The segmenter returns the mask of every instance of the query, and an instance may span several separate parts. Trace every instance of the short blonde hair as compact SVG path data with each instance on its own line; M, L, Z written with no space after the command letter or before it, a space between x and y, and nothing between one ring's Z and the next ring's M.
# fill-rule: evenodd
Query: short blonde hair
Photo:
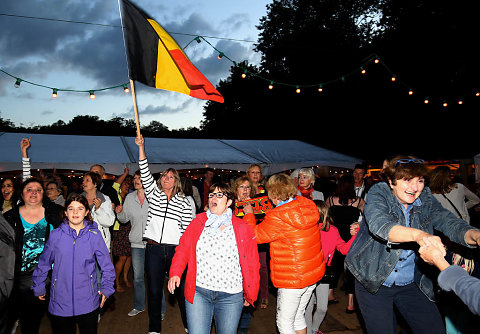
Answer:
M236 199L238 198L239 192L238 190L240 186L241 185L245 182L248 182L250 187L250 196L252 199L255 195L255 193L253 185L251 181L245 176L241 176L235 180L233 185L232 187L235 198Z
M269 179L266 184L266 188L270 199L277 199L283 201L295 197L297 193L297 189L292 179L287 174L281 173L279 174L272 175Z
M298 176L303 175L307 176L312 182L312 186L314 184L315 180L315 176L314 171L310 168L303 168L299 170Z

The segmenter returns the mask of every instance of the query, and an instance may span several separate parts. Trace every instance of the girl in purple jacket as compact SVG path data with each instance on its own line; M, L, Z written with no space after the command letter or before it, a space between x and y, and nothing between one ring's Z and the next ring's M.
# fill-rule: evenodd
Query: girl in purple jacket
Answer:
M52 231L41 256L38 265L33 274L33 292L41 300L45 300L46 292L46 282L49 271L52 271L48 311L51 315L53 333L76 333L76 325L78 324L80 333L97 333L97 322L99 308L114 291L114 284L115 274L108 250L96 223L87 219L89 212L88 202L84 196L73 194L65 202L65 211L66 219L58 228ZM100 291L97 291L97 279L95 267L97 261L102 271L102 279Z

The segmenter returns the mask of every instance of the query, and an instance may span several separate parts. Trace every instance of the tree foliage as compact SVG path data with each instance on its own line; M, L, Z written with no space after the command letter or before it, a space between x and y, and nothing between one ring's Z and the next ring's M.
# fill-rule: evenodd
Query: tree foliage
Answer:
M414 1L383 0L379 1L363 0L274 0L267 8L267 15L259 21L260 35L256 50L262 53L262 61L256 72L277 83L271 91L267 90L268 81L256 78L240 79L239 68L232 67L230 78L221 82L219 87L226 100L224 105L210 103L206 105L202 129L210 131L223 131L226 127L234 137L245 133L247 138L295 138L364 158L375 158L381 160L384 156L396 153L420 154L425 157L453 157L472 156L472 147L457 145L447 153L453 136L462 136L468 141L475 141L475 122L468 122L475 115L480 103L472 98L460 107L455 99L477 85L480 68L477 64L478 54L475 43L475 35L479 27L477 4L426 0ZM369 64L366 75L353 75L344 81L336 80L358 68L366 58L377 53L386 67ZM422 102L426 96L438 98L427 106ZM313 85L295 94L295 85ZM448 108L441 107L442 96L450 99ZM326 83L322 93L317 92L317 83ZM409 97L407 83L417 90ZM391 80L392 74L400 78L395 84Z

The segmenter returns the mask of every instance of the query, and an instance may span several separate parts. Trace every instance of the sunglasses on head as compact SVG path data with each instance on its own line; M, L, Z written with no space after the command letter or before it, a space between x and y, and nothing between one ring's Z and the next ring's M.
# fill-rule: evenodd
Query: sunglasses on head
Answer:
M400 162L400 164L411 163L424 163L425 161L421 159L400 159L396 161L394 166L396 167Z

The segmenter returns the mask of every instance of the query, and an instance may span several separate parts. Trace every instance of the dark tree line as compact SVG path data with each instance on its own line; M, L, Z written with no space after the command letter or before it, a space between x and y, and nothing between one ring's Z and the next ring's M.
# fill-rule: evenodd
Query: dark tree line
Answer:
M131 137L136 135L136 125L134 120L130 119L125 119L121 117L115 117L109 120L101 120L98 116L84 115L75 116L68 124L61 120L49 125L38 125L30 127L21 126L17 126L9 120L0 118L0 131L11 132L22 132L48 134L85 135L122 136L126 136ZM171 130L166 126L155 120L146 125L141 126L141 131L144 136L149 137L196 138L201 137L201 133L199 129L194 127Z

